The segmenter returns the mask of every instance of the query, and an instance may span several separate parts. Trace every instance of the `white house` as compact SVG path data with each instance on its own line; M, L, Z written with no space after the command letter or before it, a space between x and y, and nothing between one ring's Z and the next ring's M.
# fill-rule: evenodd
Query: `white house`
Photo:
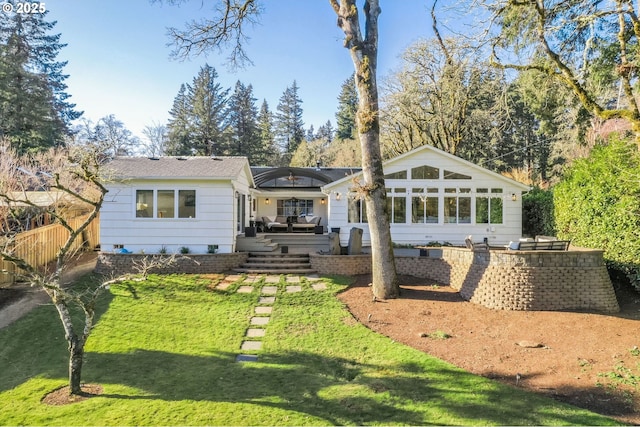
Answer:
M301 217L319 217L323 231L340 229L342 243L346 245L350 228L363 228L363 245L371 244L363 203L353 190L353 180L361 178L361 168L294 168L250 167L245 157L165 157L161 158L119 157L108 164L113 179L107 184L109 190L101 214L101 246L103 251L125 249L132 252L157 253L162 247L171 253L188 247L191 253L221 252L226 253L235 252L237 239L255 225L260 233L266 231L263 217L269 221L281 217L285 225L271 231L286 232L318 232L312 228L287 228L286 222L304 222ZM467 235L473 235L473 241L487 240L492 245L504 244L521 237L522 211L522 193L529 187L430 146L424 146L383 163L393 242L399 244L425 244L432 241L462 244Z
M425 244L433 241L463 244L466 236L472 235L475 242L487 241L491 245L503 245L522 236L522 192L527 191L529 187L436 148L425 145L385 162L383 166L392 238L395 244ZM350 228L354 227L363 228L363 245L371 244L366 216L365 205L352 190L354 178L360 181L361 173L324 185L323 191L329 195L330 227ZM341 237L343 245L349 234L342 232Z
M184 248L188 248L190 253L201 253L214 252L227 253L235 251L236 236L243 233L247 223L250 192L254 184L247 159L243 157L164 157L160 158L118 157L105 166L110 178L106 185L108 190L100 215L101 238L100 243L103 251L125 249L132 252L158 253L164 247L168 253L180 252Z

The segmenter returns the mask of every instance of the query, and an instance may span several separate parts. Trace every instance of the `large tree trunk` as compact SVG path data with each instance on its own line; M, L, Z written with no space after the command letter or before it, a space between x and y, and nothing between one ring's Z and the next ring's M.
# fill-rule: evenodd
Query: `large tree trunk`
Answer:
M345 47L349 49L355 68L355 80L359 98L357 117L357 125L362 152L363 182L356 192L363 196L366 203L368 220L371 236L373 289L374 297L382 299L398 297L399 290L388 217L386 211L386 194L379 135L380 133L378 95L376 76L377 70L378 30L377 18L381 11L378 0L365 1L364 9L365 23L365 34L364 39L360 29L356 0L329 0L338 17L338 26L345 32Z

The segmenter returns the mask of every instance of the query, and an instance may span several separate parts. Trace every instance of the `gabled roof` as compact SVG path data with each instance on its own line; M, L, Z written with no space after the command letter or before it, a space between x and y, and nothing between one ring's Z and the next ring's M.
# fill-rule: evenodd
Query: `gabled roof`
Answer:
M428 145L423 145L408 152L388 160L383 163L383 169L403 161L405 159L419 154L423 152L431 152L437 155L449 158L470 168L492 176L496 179L502 181L507 182L513 186L521 188L523 191L530 190L530 186L526 185L468 161L432 146ZM347 181L351 180L355 177L362 175L362 172L352 175L325 185L323 188L332 188L340 185Z
M166 157L116 157L104 167L108 175L112 174L115 179L179 179L183 180L192 179L235 179L244 171L248 174L248 180L253 181L246 157L214 157L202 156L174 157L168 156Z

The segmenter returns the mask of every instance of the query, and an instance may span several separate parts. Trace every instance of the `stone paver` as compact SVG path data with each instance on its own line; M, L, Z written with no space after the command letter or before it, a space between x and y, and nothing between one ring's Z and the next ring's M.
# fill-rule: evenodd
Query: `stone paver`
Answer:
M251 325L264 325L268 324L270 318L268 317L252 317L250 321Z
M266 295L276 294L277 292L277 286L264 286L262 289L262 294L268 294Z
M260 297L259 300L259 304L273 304L275 301L275 297L273 296L269 296L271 297Z
M253 286L240 286L237 290L238 293L249 293L253 292Z
M241 354L236 356L236 362L257 362L258 360L258 356L256 355L247 355Z
M317 291L326 290L327 288L327 287L326 283L322 282L313 283L312 285L311 285L313 289Z
M250 350L248 351L255 350L261 350L262 346L262 342L260 341L243 341L241 346L241 350Z
M237 281L243 278L239 275L228 275L227 277L226 275L225 281L232 282L232 283Z
M316 274L312 274L310 275L306 275L304 276L307 280L312 281L317 281L322 279Z
M268 283L279 283L280 281L280 276L279 276L270 275L266 277L265 282Z
M220 283L215 287L220 290L224 290L228 289L231 285L232 283L224 281Z
M296 285L294 286L286 286L286 292L288 293L301 292L302 290L302 286Z
M255 307L255 313L258 314L271 314L273 309L273 307L269 306L259 306Z
M250 338L260 337L264 337L265 335L266 330L262 328L249 328L246 333L246 337L252 337Z
M298 276L287 276L286 280L288 284L289 283L299 283L300 281L300 277Z

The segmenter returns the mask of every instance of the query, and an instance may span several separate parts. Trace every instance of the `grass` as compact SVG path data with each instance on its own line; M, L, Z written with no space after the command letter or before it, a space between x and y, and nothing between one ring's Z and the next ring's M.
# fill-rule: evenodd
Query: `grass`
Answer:
M614 420L475 376L373 332L356 322L334 295L345 287L345 279L328 280L327 291L312 291L304 281L302 293L279 292L257 363L234 362L259 297L257 290L249 294L236 293L237 283L225 291L210 290L212 278L176 275L172 276L151 276L147 282L114 287L103 300L98 324L88 344L83 381L102 384L105 394L73 405L53 407L40 403L45 394L66 384L67 354L61 328L52 306L42 306L0 333L0 425L412 425L616 425Z

